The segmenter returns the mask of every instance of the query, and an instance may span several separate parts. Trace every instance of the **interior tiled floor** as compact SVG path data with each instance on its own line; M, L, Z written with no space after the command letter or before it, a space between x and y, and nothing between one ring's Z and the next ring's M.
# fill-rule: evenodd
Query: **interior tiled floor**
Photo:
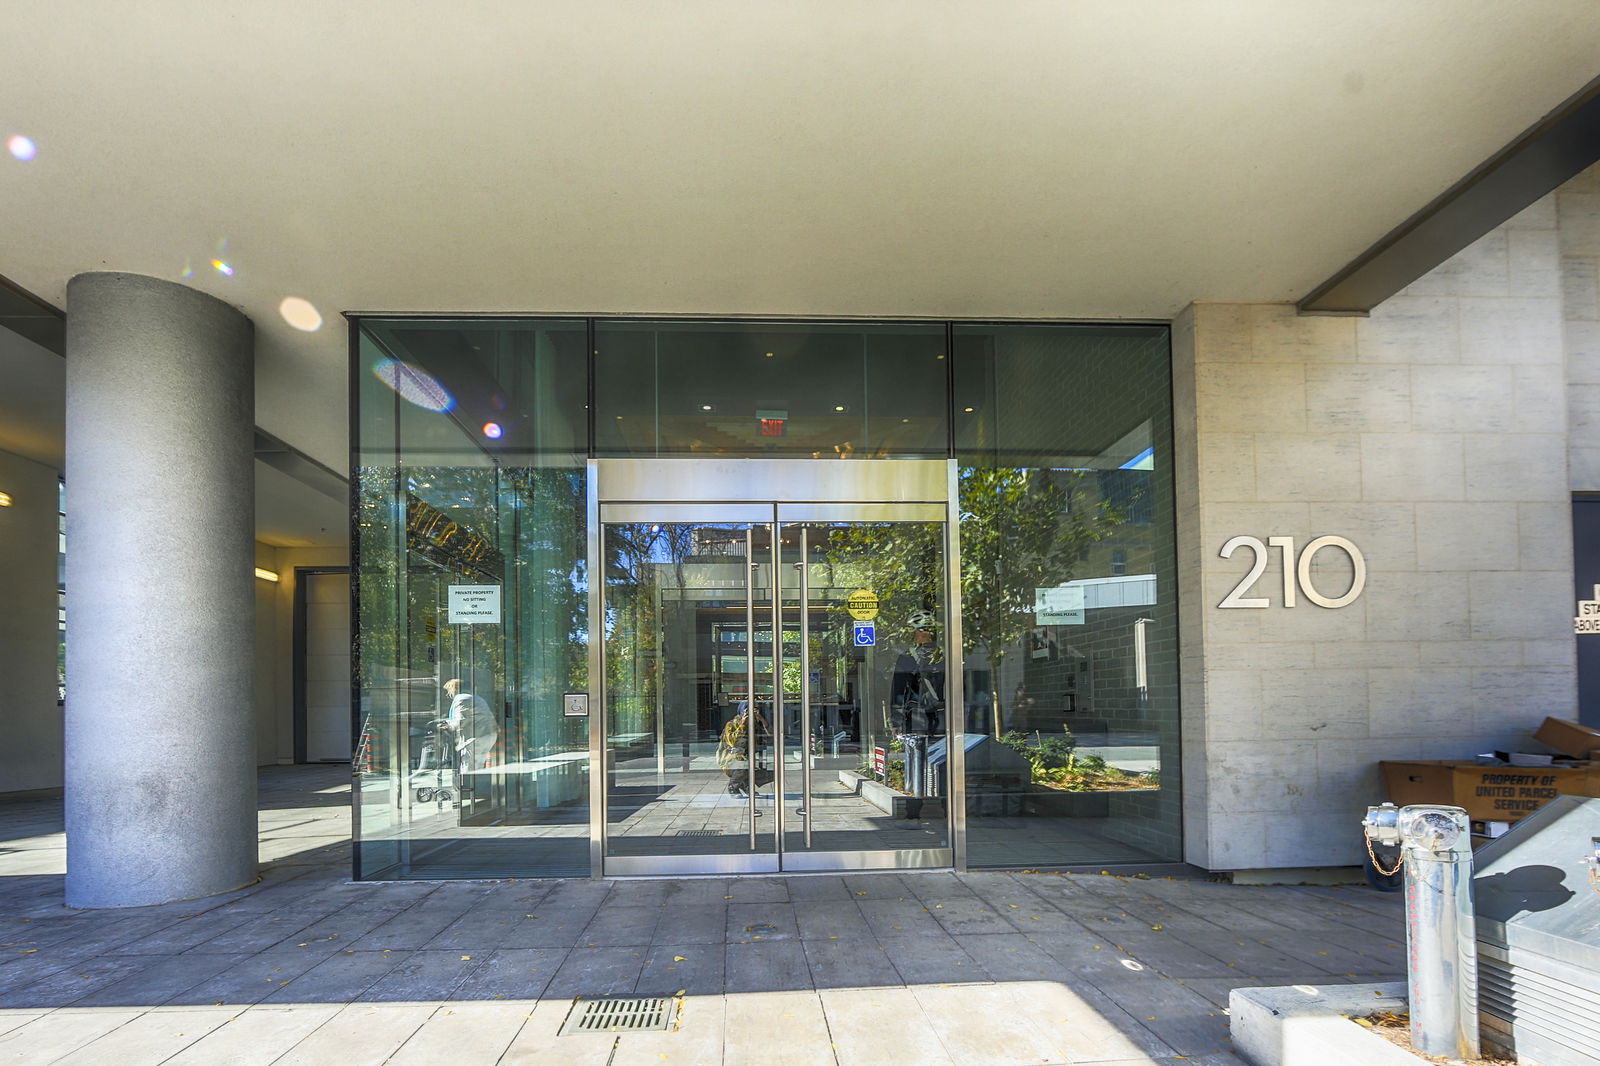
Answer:
M1392 980L1404 972L1399 898L1358 887L1263 887L1133 876L946 872L668 880L349 883L349 771L313 767L261 772L261 882L243 890L203 900L108 912L74 912L61 906L64 851L59 802L0 803L0 1063L232 1064L531 1063L989 1064L1012 1063L1233 1063L1224 1008L1231 987ZM681 999L676 1032L557 1035L576 998L610 994L662 995Z
M405 837L411 842L413 867L440 876L491 876L513 871L528 875L587 873L589 828L584 806L518 809L503 768L475 776L484 814L476 819L456 807L462 777L449 768L413 772L409 779L414 799L406 828L400 833L391 810L398 783L385 771L361 779L368 812L365 839ZM778 806L774 783L760 784L753 800L729 787L736 782L717 762L714 744L690 756L661 765L652 757L617 757L609 780L608 855L631 857L749 854L753 821L757 851L771 856ZM891 807L888 790L840 772L853 756L815 771L807 794L797 758L786 766L782 815L785 853L948 850L950 841L944 798L935 797ZM974 865L1027 867L1160 862L1165 858L1118 836L1106 819L982 814L968 814L969 854ZM539 841L554 864L520 863L509 843ZM877 803L868 797L866 789L877 789ZM809 843L803 834L808 820L812 831ZM433 791L452 798L428 798Z

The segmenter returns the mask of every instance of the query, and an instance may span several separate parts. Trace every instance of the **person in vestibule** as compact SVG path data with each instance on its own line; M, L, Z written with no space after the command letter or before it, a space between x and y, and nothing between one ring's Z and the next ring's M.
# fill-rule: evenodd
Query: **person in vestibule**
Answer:
M477 770L492 765L497 754L500 735L499 725L489 704L480 696L465 690L463 679L453 678L444 682L442 689L451 700L443 720L453 740L457 756L457 767L463 771Z

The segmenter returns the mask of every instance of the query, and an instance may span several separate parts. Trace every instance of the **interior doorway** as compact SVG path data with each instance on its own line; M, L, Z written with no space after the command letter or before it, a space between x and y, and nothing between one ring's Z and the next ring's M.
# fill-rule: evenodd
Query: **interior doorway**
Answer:
M351 610L349 569L296 567L294 606L295 762L349 762L352 754L350 628Z

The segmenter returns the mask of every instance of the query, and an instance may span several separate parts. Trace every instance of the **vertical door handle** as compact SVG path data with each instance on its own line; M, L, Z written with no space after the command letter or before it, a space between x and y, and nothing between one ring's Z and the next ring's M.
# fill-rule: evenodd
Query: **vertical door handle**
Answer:
M783 804L786 786L784 768L784 744L786 737L786 727L782 673L783 652L782 629L781 526L775 521L769 527L771 534L771 560L772 635L773 645L771 654L773 693L772 703L773 715L772 731L773 735L774 839L780 849L785 830L784 809Z
M803 820L804 844L809 849L812 845L812 826L810 805L813 801L812 790L812 763L811 759L812 725L811 718L812 696L810 677L809 632L808 527L801 525L799 535L800 560L797 564L799 579L800 654L801 693L800 754L802 770L802 792L800 808L797 813Z
M756 807L756 737L758 716L755 687L755 657L756 653L755 632L754 586L755 562L753 556L753 526L746 529L746 647L747 655L746 748L747 765L746 786L749 828L749 845L752 851L757 849Z

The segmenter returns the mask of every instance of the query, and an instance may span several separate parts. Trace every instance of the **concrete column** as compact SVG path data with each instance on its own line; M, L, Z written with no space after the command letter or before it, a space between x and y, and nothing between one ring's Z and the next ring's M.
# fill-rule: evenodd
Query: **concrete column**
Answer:
M137 906L208 895L245 885L256 877L257 842L252 670L254 634L253 326L245 315L216 299L173 282L124 273L89 273L72 278L68 288L66 395L66 467L68 639L65 774L68 865L65 902L74 907Z

